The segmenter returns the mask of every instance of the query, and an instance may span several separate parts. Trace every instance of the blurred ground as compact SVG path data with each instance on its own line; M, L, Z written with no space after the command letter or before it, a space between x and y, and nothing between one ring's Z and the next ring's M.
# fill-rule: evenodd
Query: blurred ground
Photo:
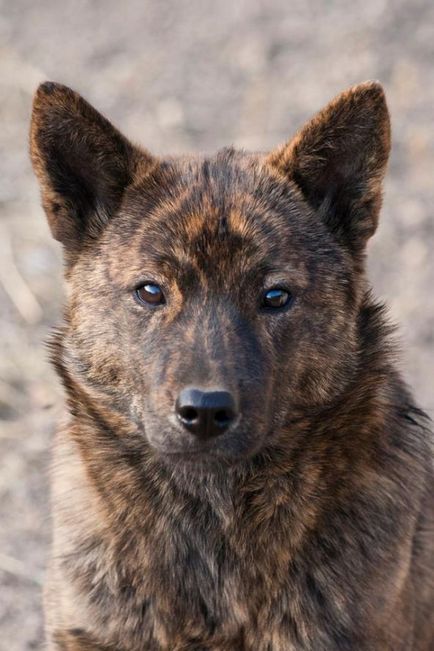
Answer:
M106 1L0 0L0 270L1 340L0 419L0 651L17 651L40 648L42 636L40 597L48 538L47 453L51 434L61 409L61 392L48 363L43 343L51 326L60 319L62 298L61 263L58 247L49 237L27 155L27 132L32 93L40 80L53 79L75 87L130 136L156 152L207 151L230 143L247 148L268 148L286 139L303 121L343 88L371 77L384 82L393 119L394 143L380 231L371 246L370 274L377 293L389 302L393 319L400 323L405 350L404 367L420 403L434 416L434 265L433 261L434 239L434 4L429 0L367 0L349 3L342 0L221 0L214 2L199 0L152 0Z

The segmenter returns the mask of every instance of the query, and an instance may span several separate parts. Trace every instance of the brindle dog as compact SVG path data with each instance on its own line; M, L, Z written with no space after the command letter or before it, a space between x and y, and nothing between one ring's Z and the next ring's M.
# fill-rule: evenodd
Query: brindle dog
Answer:
M69 419L55 437L53 471L54 541L46 598L49 650L80 651L425 651L434 649L433 470L428 420L415 404L395 367L395 353L383 307L372 298L365 273L365 244L377 227L382 183L390 147L389 117L382 86L370 81L340 94L287 144L268 155L225 149L210 157L158 158L133 145L74 91L54 83L42 83L35 96L31 132L31 152L52 234L63 243L69 294L64 323L52 340L53 361L68 394Z

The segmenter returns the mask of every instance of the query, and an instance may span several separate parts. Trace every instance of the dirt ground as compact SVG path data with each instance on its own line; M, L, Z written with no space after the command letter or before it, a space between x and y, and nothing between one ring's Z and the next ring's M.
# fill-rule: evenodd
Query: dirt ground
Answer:
M340 0L203 0L55 1L0 0L0 296L1 315L0 338L0 651L19 651L42 648L41 591L49 534L47 466L50 438L62 408L62 393L47 360L44 342L52 325L60 320L62 299L61 257L58 245L51 241L27 155L27 134L32 94L39 80L53 79L75 87L131 137L156 152L209 151L230 143L247 148L269 148L288 138L303 121L343 88L369 78L379 78L385 85L393 120L393 150L386 187L381 227L370 248L370 273L376 293L388 301L392 318L399 323L404 352L403 367L421 405L434 416L434 262L434 114L434 3L430 0L374 0L347 2Z

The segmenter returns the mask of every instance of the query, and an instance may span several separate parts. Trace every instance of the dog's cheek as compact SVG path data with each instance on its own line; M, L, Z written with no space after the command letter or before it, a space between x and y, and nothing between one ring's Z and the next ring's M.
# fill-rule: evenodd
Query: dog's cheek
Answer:
M292 315L288 315L288 323L273 332L272 340L274 348L273 383L272 399L274 404L273 409L277 413L282 413L282 404L289 415L293 409L323 406L342 392L351 380L357 360L356 320L353 314L345 308L345 297L335 296L333 308L325 303L320 306L315 304L302 306Z
M314 407L325 405L342 393L352 379L357 360L357 344L355 332L355 325L350 316L347 321L334 318L326 313L322 317L319 323L312 324L307 329L307 336L298 349L295 359L295 370L293 376L293 399L299 406Z
M113 295L113 289L106 281L103 264L97 259L88 270L88 264L80 266L70 279L70 293L67 310L67 319L68 325L66 346L72 366L80 380L102 396L106 395L116 401L129 393L134 380L131 375L130 353L131 343L131 325L125 313L123 301Z

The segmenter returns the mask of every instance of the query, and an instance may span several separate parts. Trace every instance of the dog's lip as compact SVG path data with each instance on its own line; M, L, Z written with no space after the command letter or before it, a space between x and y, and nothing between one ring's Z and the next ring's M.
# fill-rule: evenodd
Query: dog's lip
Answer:
M147 437L149 444L161 458L166 458L174 462L179 461L196 463L202 460L216 461L235 460L250 457L263 445L264 434L251 441L251 437L243 435L243 431L231 430L219 436L200 440L196 440L192 437L180 436L178 431L174 436L167 436L162 440L157 436L152 436L152 432L148 430Z
M176 458L182 458L206 456L212 456L213 448L210 446L195 446L193 447L181 448L177 449L171 448L158 447L158 452L166 456Z
M244 457L234 456L222 453L214 449L196 449L181 451L177 450L166 451L158 450L160 457L166 464L173 467L182 466L191 468L192 473L195 467L217 468L223 465L228 466L232 466L241 462Z
M152 444L154 448L160 456L165 457L174 461L190 461L193 463L202 460L218 460L224 458L228 455L231 456L230 451L226 447L222 438L205 440L198 444L191 443L184 446Z
M223 441L222 438L212 439L207 441L203 441L200 445L194 444L183 446L176 446L153 445L158 455L165 458L169 461L176 462L190 462L193 464L207 461L210 462L228 462L233 463L250 456L256 451L257 446L249 447L248 451L245 450L233 449L228 441Z

